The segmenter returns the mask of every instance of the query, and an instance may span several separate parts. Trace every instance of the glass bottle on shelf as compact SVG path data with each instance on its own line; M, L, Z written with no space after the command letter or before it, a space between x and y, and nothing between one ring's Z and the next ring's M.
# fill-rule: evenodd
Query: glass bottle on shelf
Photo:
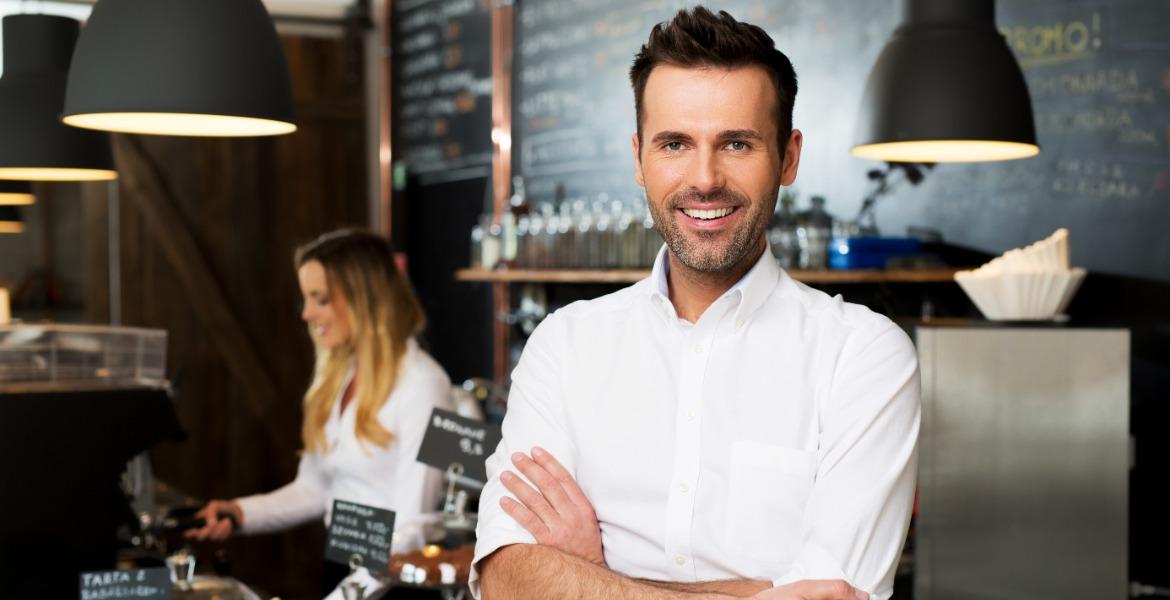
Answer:
M522 176L514 176L513 181L513 193L509 201L509 208L501 217L502 234L501 261L508 265L514 263L517 255L517 224L520 216L527 214L528 208Z
M622 241L621 234L618 230L620 221L624 210L624 204L617 200L612 200L608 208L608 231L605 242L604 247L603 263L606 268L621 268L621 245Z
M509 201L509 210L518 217L522 215L526 215L530 213L530 207L527 200L524 181L522 176L514 176L512 180L513 184L513 193Z
M481 217L481 227L483 227L485 232L482 243L481 250L481 268L488 270L494 269L500 261L502 228L500 224L492 222L490 216L486 215Z
M594 233L594 224L591 212L583 200L579 200L574 203L575 222L574 245L576 252L577 268L592 268L596 266L596 237Z
M833 217L824 210L825 198L821 196L812 196L811 201L811 208L801 214L797 228L797 237L799 248L799 267L803 269L827 269L828 247L832 234Z
M572 211L572 202L566 201L560 205L560 213L557 231L557 268L571 268L575 267L576 250L575 245L575 220Z
M544 239L544 215L538 211L534 211L528 217L527 235L521 249L522 261L526 268L541 268L540 264Z
M650 268L653 264L662 245L663 241L655 226L652 215L648 209L643 216L642 225L642 249L641 266Z
M555 268L559 266L558 249L559 218L554 207L550 204L546 204L542 206L542 211L545 215L545 226L543 235L542 250L542 256L540 262L541 268Z
M517 268L526 268L528 265L528 250L530 219L529 215L519 215L516 219L516 247L512 265Z
M470 255L469 268L476 269L482 268L483 241L486 234L486 229L484 225L484 216L481 215L478 223L473 226L470 233Z
M639 267L639 257L640 247L639 242L641 230L640 223L635 223L635 215L629 206L623 206L614 228L614 234L618 249L618 267L625 269L630 269Z
M611 219L608 209L609 199L608 194L602 192L592 206L591 213L593 228L591 235L591 245L594 253L592 267L597 268L613 268L613 263L608 261L611 244Z
M500 240L500 254L498 262L503 265L508 265L514 260L516 249L516 216L509 212L504 212L501 216L500 225L499 223L501 233Z
M797 227L798 219L795 209L796 194L789 189L784 189L780 193L776 211L773 216L769 231L769 242L773 253L782 268L788 269L797 267L800 252L797 237Z

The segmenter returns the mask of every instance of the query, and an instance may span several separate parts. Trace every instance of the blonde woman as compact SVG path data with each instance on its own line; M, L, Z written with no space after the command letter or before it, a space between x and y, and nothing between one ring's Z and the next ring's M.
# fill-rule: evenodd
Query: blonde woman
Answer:
M450 381L441 367L420 347L415 338L423 328L426 319L409 284L396 268L389 242L372 233L344 230L330 233L297 250L295 264L304 303L302 314L317 352L314 379L305 396L302 436L304 450L295 480L272 492L230 500L213 500L196 515L207 519L204 528L188 531L188 536L202 540L223 540L234 533L251 534L279 531L322 517L327 521L334 498L396 511L394 551L404 551L421 542L420 513L435 511L442 474L415 460L432 408L450 408Z

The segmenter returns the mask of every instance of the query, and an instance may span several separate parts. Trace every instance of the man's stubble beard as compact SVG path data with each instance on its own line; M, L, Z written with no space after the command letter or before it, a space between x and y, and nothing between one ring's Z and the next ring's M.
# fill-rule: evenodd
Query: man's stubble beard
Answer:
M738 210L748 210L749 204L743 195L725 189L721 189L707 194L692 191L675 194L666 200L665 214L654 201L647 202L656 227L671 252L683 265L695 271L707 273L729 272L749 258L759 247L769 221L770 215L763 209L769 203L763 198L749 205L756 211L734 231L725 249L702 247L684 235L677 223L677 210L687 200L733 198L739 206ZM719 234L697 233L700 238L713 239Z

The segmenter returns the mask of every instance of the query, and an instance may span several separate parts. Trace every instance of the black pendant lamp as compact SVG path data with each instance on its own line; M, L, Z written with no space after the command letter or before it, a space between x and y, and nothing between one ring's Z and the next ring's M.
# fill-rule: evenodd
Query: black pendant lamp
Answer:
M4 70L0 82L0 179L61 181L80 180L106 180L116 178L108 137L104 134L78 130L62 124L59 119L64 101L67 73L79 29L79 21L61 16L22 14L2 17Z
M75 127L140 134L224 137L280 135L295 131L287 64L273 22L260 0L98 0L76 47L65 100L64 122Z
M903 0L904 20L883 49L867 80L851 153L856 156L893 162L975 162L1026 158L1039 154L1029 93L1022 72L995 23L994 0Z
M15 206L0 206L0 234L5 233L22 233L24 230L23 220L19 211Z
M28 205L34 204L35 200L30 183L23 181L0 181L0 206Z

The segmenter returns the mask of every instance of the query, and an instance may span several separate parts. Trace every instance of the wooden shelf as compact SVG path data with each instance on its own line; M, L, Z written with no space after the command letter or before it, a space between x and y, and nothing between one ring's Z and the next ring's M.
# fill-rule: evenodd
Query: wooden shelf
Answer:
M651 271L639 269L602 269L596 270L574 269L515 269L501 270L463 269L456 272L457 281L504 282L581 283L631 283L636 282L648 276Z
M501 270L463 269L456 272L456 280L470 282L547 283L587 284L592 283L632 283L649 276L649 270L635 269L608 269L596 270L574 269L513 269ZM939 269L859 270L787 270L794 279L806 283L924 283L953 281L954 273L960 269L943 268Z

